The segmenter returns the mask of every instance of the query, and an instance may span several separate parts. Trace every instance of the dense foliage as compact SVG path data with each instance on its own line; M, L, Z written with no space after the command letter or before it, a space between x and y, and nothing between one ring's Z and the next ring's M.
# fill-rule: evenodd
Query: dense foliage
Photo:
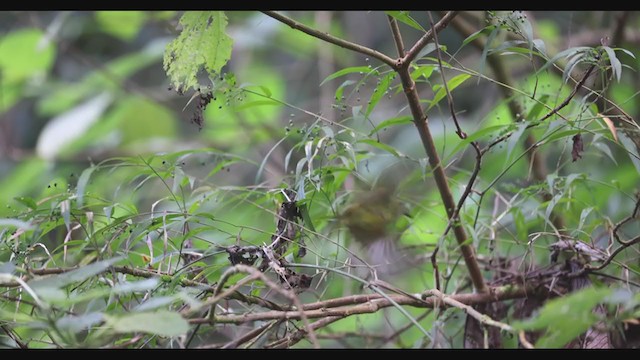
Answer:
M640 267L638 260L640 153L636 26L640 18L631 13L486 11L482 12L173 12L20 12L1 15L9 20L0 37L0 203L0 346L15 348L90 348L489 347L638 347Z

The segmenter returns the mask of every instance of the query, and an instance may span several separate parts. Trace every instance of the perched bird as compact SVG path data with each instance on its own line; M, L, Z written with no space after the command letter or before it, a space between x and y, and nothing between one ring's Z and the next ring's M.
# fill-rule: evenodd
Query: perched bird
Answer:
M401 260L395 244L402 234L397 225L398 221L403 213L403 207L391 186L385 186L381 185L370 190L356 190L345 209L339 215L340 222L345 225L357 243L365 249L367 254L366 259L370 266L375 267L378 273L385 274L397 272L400 267Z

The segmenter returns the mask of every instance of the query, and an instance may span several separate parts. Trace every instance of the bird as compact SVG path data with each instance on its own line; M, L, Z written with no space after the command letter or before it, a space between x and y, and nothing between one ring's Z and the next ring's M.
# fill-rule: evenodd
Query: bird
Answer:
M403 204L398 200L394 187L387 185L379 185L371 189L359 190L354 190L348 203L344 209L338 216L340 222L346 227L353 238L365 251L367 263L376 268L376 274L388 274L397 272L401 267L401 258L396 245L403 231L398 226L398 221L405 212Z

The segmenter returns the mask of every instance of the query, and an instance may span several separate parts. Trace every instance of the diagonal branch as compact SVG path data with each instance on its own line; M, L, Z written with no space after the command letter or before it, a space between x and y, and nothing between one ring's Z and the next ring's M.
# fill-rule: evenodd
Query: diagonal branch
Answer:
M403 57L405 54L405 49L398 24L396 19L392 16L388 16L388 21L391 28L392 33L396 47L397 52L399 57Z
M404 61L400 59L398 68L396 70L400 77L403 89L413 117L413 122L417 129L426 153L438 189L449 220L453 225L454 234L459 246L474 287L479 292L488 292L481 270L477 261L474 248L468 244L468 237L455 211L456 205L433 138L428 125L428 118L421 105L419 96L416 87L409 70L410 61ZM411 59L415 57L420 48L419 44L430 39L434 32L431 30L415 44L404 59ZM443 29L456 13L452 12L446 14L436 26L434 30ZM394 38L397 42L400 38L398 34Z
M440 32L442 30L455 18L459 11L448 11L442 18L435 26L424 34L414 45L411 49L407 51L406 55L401 59L401 63L407 64L413 61L417 56L420 51L432 40L435 35L433 29L434 27L436 32Z
M375 58L392 67L393 69L396 65L396 60L384 54L370 48L333 36L329 34L310 27L296 21L286 16L274 11L263 11L264 14L273 18L291 27L292 28L305 33L311 36L335 45Z

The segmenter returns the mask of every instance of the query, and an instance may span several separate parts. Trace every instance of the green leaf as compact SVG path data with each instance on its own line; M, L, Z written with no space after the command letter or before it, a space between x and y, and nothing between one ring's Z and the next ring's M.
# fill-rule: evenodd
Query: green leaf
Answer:
M479 68L479 72L481 75L484 71L484 68L486 64L486 60L491 44L499 32L500 28L496 27L493 27L493 28L489 34L483 50L481 56ZM479 76L478 81L479 82L480 81L480 77Z
M449 92L453 92L453 90L459 86L472 76L468 74L459 74L450 79L447 83L447 85ZM444 87L440 87L437 91L427 110L429 110L439 103L446 95L446 91Z
M531 319L514 323L513 327L520 330L545 330L545 334L536 342L535 346L543 348L557 348L564 345L585 331L599 320L597 316L592 312L593 308L598 304L604 301L615 290L608 288L598 288L590 287L574 293L549 301L539 312L537 316Z
M359 140L358 143L364 143L370 145L374 147L382 150L388 152L397 157L401 156L400 155L396 150L396 149L391 146L388 145L377 141L372 139L362 139L364 140Z
M77 196L76 200L78 208L81 208L83 205L84 194L86 186L87 185L91 175L96 169L96 166L91 166L83 171L80 176L77 184L76 195Z
M421 31L426 32L426 30L417 22L409 15L407 11L385 11L386 14L407 25L413 28Z
M142 11L97 11L95 14L97 22L104 31L123 40L127 41L131 40L135 37L147 18L147 13Z
M142 280L133 282L129 282L119 283L112 288L112 293L120 295L127 294L135 292L143 292L147 291L152 290L158 286L159 280L158 278L149 278Z
M524 215L522 213L521 209L517 207L513 207L510 211L513 216L516 229L517 242L526 242L528 237L528 229Z
M255 183L259 183L259 181L265 166L270 156L273 152L281 143L287 139L287 137L284 137L281 139L274 145L272 147L267 153L264 157L259 167L254 180Z
M3 82L13 83L24 80L39 73L47 72L53 64L55 56L55 48L53 43L44 39L44 35L42 31L35 29L24 29L11 32L5 36L0 41L0 66Z
M635 144L625 133L621 132L618 135L621 144L627 152L637 172L640 174L640 156Z
M613 74L616 78L619 83L620 81L622 69L622 65L621 63L615 54L614 50L611 48L607 46L603 46L603 49L607 52L609 59L610 63L612 67Z
M545 94L546 95L542 95L539 99L537 99L535 104L531 109L527 115L526 119L529 120L535 120L541 112L541 111L546 107L544 106L549 98L549 95Z
M385 120L381 122L370 132L369 136L370 136L380 131L389 127L394 126L408 124L412 123L412 117L410 116L400 116L402 117L398 117Z
M137 332L141 332L170 337L178 336L186 334L189 329L189 323L177 313L164 310L154 312L150 312L136 313L124 316L111 316L105 315L106 325L112 328L117 332L122 333Z
M367 107L366 114L367 118L369 116L377 104L384 95L393 80L395 73L391 72L382 78L374 90Z
M30 197L21 196L19 197L14 197L14 199L24 205L33 210L37 209L37 204L34 199Z
M212 77L219 73L224 65L230 60L233 40L225 33L227 25L227 18L223 11L186 11L179 21L183 28L179 36L166 47L163 61L165 70L175 88L184 91L190 88L196 88L198 84L197 74L203 67Z
M377 69L372 69L367 66L359 66L355 67L349 67L338 71L328 76L321 82L319 86L321 86L327 82L336 78L352 73L365 73L367 74L372 73L375 75L379 75Z
M478 38L485 33L489 32L490 33L494 31L495 28L496 30L496 25L491 25L475 32L467 37L462 43L461 48L465 46L472 41Z
M527 123L521 122L516 124L516 130L514 130L508 140L507 147L507 159L510 159L511 154L516 145L521 138L527 128Z
M415 70L411 73L411 77L414 81L418 79L418 78L422 76L425 80L428 80L431 75L436 67L436 65L435 65L429 64L431 65L423 65L417 66Z
M583 46L579 47L575 47L564 50L558 53L552 58L543 65L536 73L537 74L538 74L542 72L561 58L566 57L570 57L574 55L579 52L583 52L588 51L592 48L589 47Z
M588 216L594 208L593 207L590 207L583 209L581 212L579 223L578 230L581 230L583 227L585 221Z
M80 316L72 315L67 315L57 319L55 323L57 328L60 330L64 330L69 331L73 333L77 333L81 331L86 330L95 325L103 321L103 314L99 312L91 312Z

